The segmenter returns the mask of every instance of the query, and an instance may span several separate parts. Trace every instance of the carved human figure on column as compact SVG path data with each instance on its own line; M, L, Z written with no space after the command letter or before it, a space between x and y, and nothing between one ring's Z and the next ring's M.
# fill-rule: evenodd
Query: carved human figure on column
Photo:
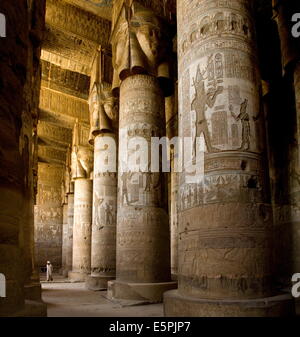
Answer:
M205 87L204 79L199 66L198 67L196 77L196 81L194 78L195 97L191 104L191 108L196 112L196 133L194 143L194 153L196 153L196 143L197 145L196 139L201 136L201 133L203 133L207 148L208 152L219 151L216 149L211 145L211 141L206 116L205 118L206 104L209 108L213 107L219 94L223 92L223 86L218 86L213 94L210 92L206 92Z
M248 104L248 100L246 98L241 105L239 114L237 117L234 113L232 104L229 107L229 109L233 118L237 121L241 121L242 127L242 143L239 149L240 150L245 150L245 151L249 150L250 146L250 124L249 119L250 121L249 115L247 111Z

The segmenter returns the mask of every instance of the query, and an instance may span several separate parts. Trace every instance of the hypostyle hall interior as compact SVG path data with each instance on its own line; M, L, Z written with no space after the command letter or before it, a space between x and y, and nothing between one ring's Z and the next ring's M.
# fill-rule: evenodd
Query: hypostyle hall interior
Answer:
M0 0L0 316L74 316L259 317L294 316L300 312L300 3L292 0L14 0Z

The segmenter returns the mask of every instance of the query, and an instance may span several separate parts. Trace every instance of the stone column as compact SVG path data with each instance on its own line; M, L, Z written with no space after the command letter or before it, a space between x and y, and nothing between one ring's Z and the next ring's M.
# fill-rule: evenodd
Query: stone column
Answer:
M74 200L74 183L72 182L71 159L71 146L69 146L67 153L66 159L65 170L64 178L62 184L63 221L62 232L62 272L63 276L68 277L68 272L72 270L72 254L73 232L73 222Z
M117 202L117 176L116 172L104 172L103 167L103 156L101 152L103 152L103 137L111 137L112 141L116 144L116 139L114 134L100 134L95 137L94 146L95 146L94 159L94 172L93 195L93 215L92 238L91 276L87 280L87 287L92 290L96 290L107 289L107 281L115 279L116 261L116 224ZM116 152L111 155L116 156Z
M74 210L74 193L69 193L68 196L68 208L67 213L68 229L68 233L66 247L66 269L68 272L72 270L73 250L73 230Z
M175 170L175 151L171 149L171 171L169 175L168 189L169 201L169 221L170 225L171 255L171 276L173 280L177 280L178 266L178 214L177 210L178 188L178 174ZM166 98L166 108L167 136L170 140L178 136L178 110L177 89L174 95Z
M177 4L178 24L179 104L179 136L193 138L192 146L186 153L191 154L180 176L179 185L179 240L178 291L167 292L164 296L164 309L167 316L275 316L289 313L290 297L276 294L272 288L272 213L267 193L264 162L265 150L264 124L263 115L260 110L260 79L257 62L252 7L252 2L241 0L226 2L218 2L203 0L200 7L186 0L178 0ZM204 158L204 175L199 168L199 174L193 175L189 163L202 162Z
M63 211L63 215L62 234L62 272L63 276L67 276L68 274L68 272L66 266L67 251L68 237L68 204L66 203L62 205Z
M74 181L74 209L73 232L73 249L72 270L69 274L69 279L73 282L81 282L85 281L86 277L91 271L91 237L92 215L92 188L93 182L91 178L92 174L93 153L91 147L88 146L88 139L89 129L87 125L76 122L73 133L72 169L72 177Z
M74 184L74 213L73 236L73 257L72 270L69 274L70 281L85 281L86 277L90 272L91 268L91 233L92 211L92 179L76 178Z
M165 135L165 108L164 93L159 84L165 83L165 89L168 89L168 65L163 54L159 55L162 40L161 21L153 11L141 6L139 1L134 1L131 7L122 6L118 8L115 2L113 23L115 22L112 38L113 52L114 77L113 88L115 93L120 86L119 149L117 236L117 248L116 281L109 282L109 295L114 298L129 300L156 302L161 301L163 292L176 286L176 282L171 282L170 271L170 236L167 210L167 203L165 178L163 174L150 172L151 162L149 162L151 137L161 137ZM146 146L144 150L141 144L128 145L138 137L143 140ZM135 170L128 164L134 161L136 165ZM148 157L145 150L149 150ZM167 49L168 43L163 46ZM146 166L144 161L146 157Z
M117 175L116 171L117 163L117 129L118 109L117 100L112 96L111 89L111 75L111 54L104 50L100 49L93 68L94 78L95 82L91 86L91 91L89 100L90 112L90 143L94 145L94 165L93 188L93 217L92 234L91 257L91 273L86 282L86 286L92 290L96 290L107 289L107 281L115 279L116 261L116 238L117 192Z
M3 0L0 4L0 13L5 16L5 23L6 37L1 36L0 51L2 61L0 68L1 87L0 94L1 109L0 113L1 129L0 143L1 151L0 182L0 269L1 279L5 284L5 290L1 289L0 306L0 316L46 316L46 306L40 302L40 288L32 283L33 263L33 176L32 172L33 164L32 152L33 136L33 116L38 106L37 102L39 89L38 85L39 81L37 62L32 62L39 60L40 39L44 21L44 1L37 2L27 6L20 2L15 3L13 7L11 1ZM31 25L33 17L39 12L40 18L35 17L35 28ZM22 69L21 74L16 74L15 69ZM30 286L33 290L23 287Z

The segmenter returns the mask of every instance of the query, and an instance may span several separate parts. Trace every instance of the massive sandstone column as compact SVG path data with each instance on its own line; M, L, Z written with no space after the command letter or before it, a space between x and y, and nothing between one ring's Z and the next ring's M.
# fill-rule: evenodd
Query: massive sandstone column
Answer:
M0 177L0 267L1 281L4 281L5 289L1 286L0 309L0 316L46 316L46 306L41 303L40 285L33 276L34 267L33 244L33 214L34 192L33 169L34 164L33 151L34 138L33 133L33 127L36 120L39 92L39 70L38 61L40 57L40 49L41 35L44 24L45 1L33 2L28 5L21 1L17 1L12 5L11 1L2 0L0 4L0 13L5 16L6 37L1 36L0 49L1 60L0 73L1 82L0 99L0 115L1 127L0 140L1 154Z
M171 255L171 275L173 280L177 280L178 266L178 214L177 210L178 202L178 172L175 172L175 156L176 154L174 150L172 150L170 159L171 163L171 171L169 174L168 184L169 208L170 239ZM178 137L178 107L177 90L174 95L166 98L166 123L167 137L172 140L174 137Z
M91 178L92 174L93 153L91 148L88 143L89 127L81 123L76 122L73 133L72 169L72 177L74 181L74 209L73 232L73 254L72 271L69 272L69 277L72 282L85 281L86 277L90 272L91 268L91 237L92 215L92 188L93 182Z
M72 270L72 256L73 234L73 223L74 201L74 182L72 182L71 159L71 146L69 146L66 157L65 172L62 187L63 218L62 239L62 274L67 277L68 272Z
M68 228L68 232L66 248L66 271L68 271L68 272L72 270L73 250L73 230L74 210L74 193L69 193L68 196L68 207L67 214Z
M167 292L164 297L165 314L173 316L274 316L286 313L290 304L288 296L275 296L272 287L272 214L266 192L266 183L263 158L265 151L264 129L259 96L260 78L257 64L255 38L251 8L252 2L244 0L234 0L225 2L208 0L198 1L177 0L178 28L179 86L179 136L190 137L194 140L190 153L200 153L199 148L202 141L206 146L204 161L204 175L193 176L187 169L181 174L179 184L179 249L178 291ZM200 137L200 141L196 143L196 137Z
M67 249L68 235L68 203L64 203L62 206L63 210L63 214L62 233L62 272L63 276L67 276L68 274L68 272L66 266Z
M114 3L113 31L112 38L114 75L113 88L116 93L120 86L119 149L117 237L117 250L116 281L109 282L109 294L114 298L155 302L162 300L162 293L170 288L174 288L176 284L170 281L170 239L167 210L166 194L163 174L147 172L151 165L145 149L140 142L134 144L134 140L143 138L150 153L151 137L160 137L165 135L164 93L161 88L160 83L165 83L165 89L168 89L168 63L161 44L164 37L160 21L153 11L139 5L139 1L134 1L131 7L123 6L123 1L118 1ZM136 169L129 166L129 162L136 164ZM167 48L167 43L163 46Z
M91 255L91 274L87 279L86 284L88 288L94 290L107 289L107 281L115 279L116 263L116 238L117 192L117 175L116 171L117 161L117 125L118 111L117 100L112 96L111 89L111 79L109 75L111 71L111 57L108 53L101 49L95 59L95 66L93 70L95 74L95 82L91 84L91 91L89 100L90 110L90 122L91 126L90 135L90 143L94 145L94 165L93 188L93 219L92 232Z

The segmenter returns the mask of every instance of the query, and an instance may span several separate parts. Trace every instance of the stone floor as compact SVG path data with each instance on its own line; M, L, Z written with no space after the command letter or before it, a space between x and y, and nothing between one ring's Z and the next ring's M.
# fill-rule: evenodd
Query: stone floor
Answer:
M106 292L95 292L85 289L84 283L68 283L64 278L55 278L55 282L42 282L42 295L43 301L47 304L48 312L48 317L163 317L163 305L159 304L132 306L124 306L119 303L114 303L106 299Z
M117 302L113 302L107 299L105 291L97 292L86 290L84 283L71 283L65 278L59 275L54 275L54 282L45 282L45 274L41 274L42 292L43 301L47 304L48 312L48 317L163 317L163 304L143 305L134 305L129 306ZM300 316L300 301L296 300L296 306L297 316Z

